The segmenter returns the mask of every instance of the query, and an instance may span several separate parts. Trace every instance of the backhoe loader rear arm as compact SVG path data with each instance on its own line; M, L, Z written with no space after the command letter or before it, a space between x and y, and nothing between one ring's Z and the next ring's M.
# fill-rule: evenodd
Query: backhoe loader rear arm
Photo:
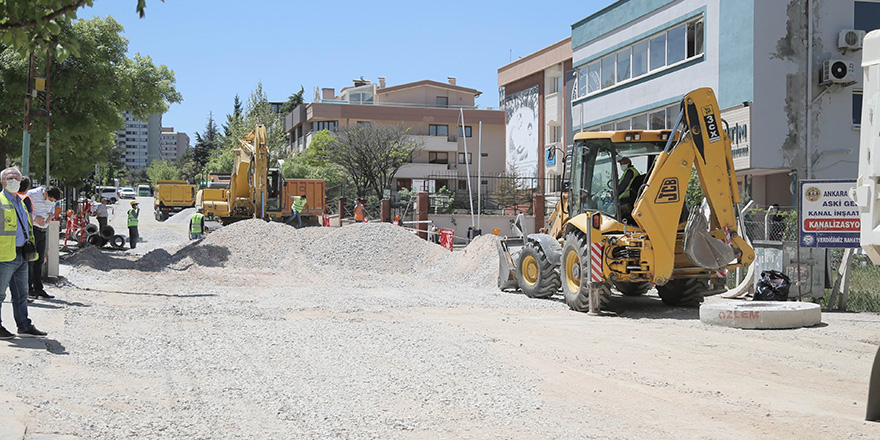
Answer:
M636 201L633 212L634 218L650 241L649 264L653 269L654 283L664 285L672 275L679 221L692 168L696 166L702 189L711 210L709 234L732 248L737 261L727 268L749 264L754 258L754 251L738 233L738 211L736 207L740 200L732 159L730 138L722 128L719 108L713 91L708 88L701 88L686 94L682 100L680 120L683 133L678 143L673 145L674 132L667 147L656 160L653 170L647 180L645 189Z

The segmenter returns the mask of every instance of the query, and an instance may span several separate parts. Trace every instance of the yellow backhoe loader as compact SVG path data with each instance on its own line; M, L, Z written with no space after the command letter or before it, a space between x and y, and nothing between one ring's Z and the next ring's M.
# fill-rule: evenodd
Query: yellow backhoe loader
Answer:
M503 238L499 241L500 267L498 284L501 289L519 289L531 297L545 298L556 294L561 287L566 302L572 310L597 312L606 307L613 287L624 295L642 295L654 285L663 303L679 306L697 306L705 297L726 291L726 271L751 264L755 252L737 231L743 230L738 207L740 197L732 160L730 139L723 129L717 101L711 88L701 88L686 94L681 101L679 115L673 130L634 130L611 132L584 132L576 134L571 152L567 154L563 193L552 215L549 231L524 237L517 252L515 240ZM694 166L706 198L704 204L688 213L684 203L687 186ZM623 188L616 163L625 157L641 173ZM621 192L633 191L634 198L622 199Z

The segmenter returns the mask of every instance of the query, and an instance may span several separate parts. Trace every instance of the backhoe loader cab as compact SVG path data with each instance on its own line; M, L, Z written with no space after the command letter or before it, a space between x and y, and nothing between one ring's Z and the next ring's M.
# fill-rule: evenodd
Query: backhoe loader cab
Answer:
M722 127L718 105L712 90L702 87L687 94L681 100L680 113L674 130L631 130L615 132L583 132L575 135L573 148L566 158L564 188L545 233L531 234L524 239L519 251L506 238L499 241L500 268L498 284L500 288L518 288L529 297L546 298L556 294L560 287L567 304L575 311L598 311L606 306L612 287L624 295L642 295L654 286L664 303L682 306L698 305L704 297L726 291L726 274L729 269L746 266L754 259L753 249L737 232L742 230L738 207L739 195L728 136ZM685 195L690 176L695 168L706 197L706 210L696 210L687 218ZM639 172L638 178L621 180L622 171L617 162L625 156Z
M571 169L569 197L570 203L570 217L583 213L597 211L611 219L622 222L627 213L621 211L620 197L618 185L622 171L617 161L623 157L629 158L639 173L631 185L634 191L638 191L652 168L656 157L661 153L671 132L667 131L637 131L619 132L583 132L575 135ZM634 222L628 218L628 226L634 226Z

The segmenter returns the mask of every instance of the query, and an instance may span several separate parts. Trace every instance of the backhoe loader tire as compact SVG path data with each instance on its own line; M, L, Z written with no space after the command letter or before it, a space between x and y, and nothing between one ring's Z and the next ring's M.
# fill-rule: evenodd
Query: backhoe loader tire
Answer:
M654 283L648 282L615 282L614 286L619 292L625 296L639 296L644 294L650 290Z
M658 295L665 304L673 306L688 307L695 307L700 305L704 299L703 293L711 289L708 278L685 278L671 280L662 286L657 286Z
M516 277L518 285L525 295L531 298L550 298L557 292L560 286L560 280L558 269L550 262L542 248L534 242L528 242L520 252L517 263Z
M610 297L610 290L604 285L591 290L590 258L589 253L590 246L585 234L579 231L572 231L565 236L562 253L560 271L561 286L566 303L572 310L580 312L589 312L589 296L592 290L599 296L598 301L600 310L607 310Z

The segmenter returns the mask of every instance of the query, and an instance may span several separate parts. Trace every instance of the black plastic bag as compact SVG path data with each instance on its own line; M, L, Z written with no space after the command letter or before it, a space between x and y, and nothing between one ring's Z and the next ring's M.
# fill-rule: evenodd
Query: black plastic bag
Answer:
M753 300L760 301L787 301L791 284L790 278L781 272L774 270L769 270L761 272L761 279L757 285L753 296Z

